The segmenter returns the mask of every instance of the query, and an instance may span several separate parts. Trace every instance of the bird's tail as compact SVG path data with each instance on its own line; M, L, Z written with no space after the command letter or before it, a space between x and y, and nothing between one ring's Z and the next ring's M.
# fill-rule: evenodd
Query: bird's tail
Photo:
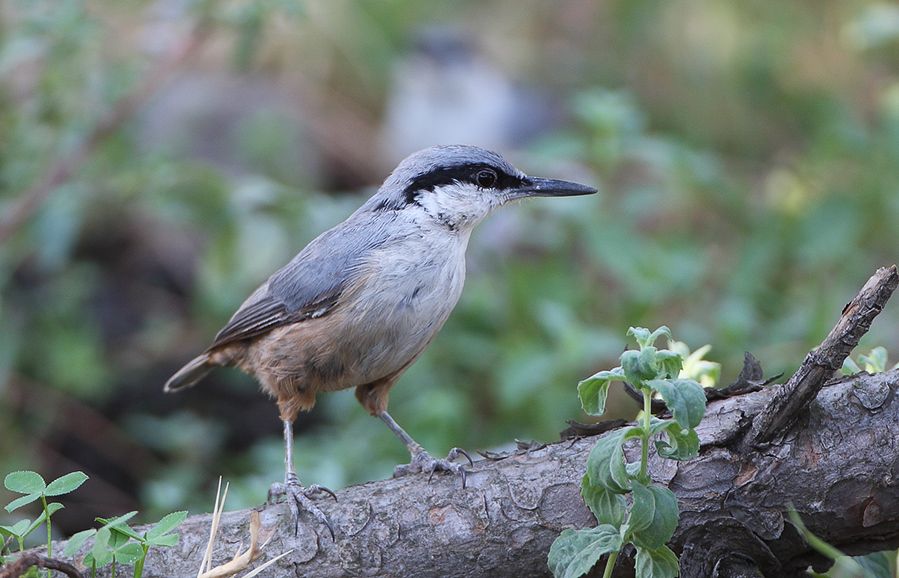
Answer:
M208 353L204 353L189 362L177 372L165 383L164 390L167 393L175 392L192 386L204 378L215 366L210 359Z

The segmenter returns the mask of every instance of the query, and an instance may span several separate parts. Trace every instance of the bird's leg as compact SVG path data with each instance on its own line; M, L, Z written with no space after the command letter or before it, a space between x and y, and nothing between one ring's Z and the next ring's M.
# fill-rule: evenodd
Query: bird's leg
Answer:
M293 424L291 420L284 419L285 463L285 484L274 483L269 491L269 502L277 495L286 494L288 503L294 522L295 536L298 532L299 524L299 514L301 508L313 515L318 521L328 528L333 541L335 535L330 522L326 515L309 499L317 494L324 493L331 495L336 500L336 496L332 490L316 484L304 488L299 482L298 477L294 470L292 454L293 444Z
M425 472L429 474L429 482L435 471L448 471L461 476L464 489L466 481L466 471L462 465L451 461L462 455L468 460L469 464L473 465L471 458L465 450L456 447L451 450L445 459L436 459L431 456L391 417L387 411L383 410L377 415L406 446L411 454L411 460L409 464L396 466L393 477L398 477L410 474Z

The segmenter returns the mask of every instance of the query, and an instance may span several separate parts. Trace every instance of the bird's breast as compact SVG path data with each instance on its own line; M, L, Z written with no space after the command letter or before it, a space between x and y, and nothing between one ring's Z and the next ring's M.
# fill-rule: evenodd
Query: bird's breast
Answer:
M364 281L349 291L346 299L348 331L361 346L359 361L367 375L389 374L405 366L425 348L446 321L461 295L465 277L464 245L457 243L445 243L435 252L433 245L424 246L411 242L406 244L376 252L366 264L361 275Z

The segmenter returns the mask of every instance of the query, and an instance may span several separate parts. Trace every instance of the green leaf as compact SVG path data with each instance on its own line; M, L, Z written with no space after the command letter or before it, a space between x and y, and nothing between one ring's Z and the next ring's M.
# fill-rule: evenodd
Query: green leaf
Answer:
M112 528L123 524L135 516L139 512L135 511L132 511L117 517L109 519L101 518L96 518L96 521L103 524L104 528Z
M664 378L669 379L673 379L678 377L683 367L683 359L680 354L669 350L659 350L656 354L656 359Z
M652 549L661 547L670 540L677 526L679 513L676 498L668 488L654 484L647 486L635 481L632 483L633 495L633 503L629 520L634 543L639 546Z
M27 535L27 530L31 524L31 520L26 518L19 521L12 525L0 526L0 534L7 536L13 536L21 539Z
M76 471L60 477L50 483L46 488L44 494L47 496L56 496L70 493L82 485L89 477L82 472Z
M676 423L673 419L662 419L652 416L651 421L650 429L651 435L657 434L667 429L671 424Z
M7 475L4 480L4 485L7 490L23 494L29 494L40 493L45 490L46 485L42 477L34 471L16 471Z
M702 387L694 381L685 379L677 379L675 380L651 380L646 382L646 386L658 392L665 403L671 411L674 418L683 428L697 427L705 413L706 403L705 393Z
M630 327L627 332L627 336L633 336L641 348L650 343L649 339L650 339L651 332L647 328L639 327Z
M619 494L611 492L600 486L591 484L586 474L582 479L581 490L581 494L586 504L591 510L599 523L604 524L608 524L619 527L624 519L626 503L624 497Z
M642 387L645 381L655 379L659 376L659 369L656 359L656 347L648 346L638 351L634 350L625 351L620 357L621 367L625 375L626 380L637 388Z
M129 542L115 550L114 557L116 561L125 564L132 565L139 560L144 557L143 547L139 543L133 542Z
M142 542L146 541L144 537L136 532L127 524L121 523L109 528L112 530L113 534L117 534L124 537Z
M895 574L893 566L896 559L896 550L890 551L882 551L860 556L853 557L854 561L866 571L866 577L875 578L894 578Z
M578 383L578 394L582 407L587 414L595 416L602 415L605 411L605 405L609 387L612 381L625 381L624 372L620 368L616 368L610 371L601 371Z
M660 440L656 440L655 444L658 454L662 457L682 461L693 459L698 454L700 447L700 443L698 435L694 429L690 428L684 429L676 422L672 422L664 429L667 436L667 441Z
M602 435L588 455L586 473L590 484L601 487L618 494L626 493L630 486L625 465L624 455L621 447L627 433L633 429L639 430L639 428L622 428Z
M858 359L864 365L865 371L872 374L884 372L886 369L888 358L887 350L881 346L877 346L872 349L868 355L860 355Z
M48 503L47 512L42 511L38 518L33 521L24 535L28 535L46 521L48 511L50 516L58 510L63 509L63 505L59 503L54 502L49 504Z
M578 530L565 529L552 544L548 557L548 565L555 578L576 578L585 574L593 567L602 555L621 549L622 543L621 536L618 529L610 525L605 524L592 528Z
M107 527L103 527L97 531L95 541L90 553L98 567L107 565L113 561L113 552L110 543L112 536L111 530Z
M638 545L636 548L635 571L635 575L640 578L671 578L679 576L679 564L678 559L674 552L666 546L662 546L654 549L643 548Z
M146 533L146 539L152 543L157 538L169 533L181 524L188 515L188 511L177 511L169 514L165 516Z
M41 497L41 493L35 493L18 498L9 503L5 508L7 512L11 512L23 506L33 502L37 500Z
M841 371L843 375L853 375L857 374L861 372L861 368L857 365L855 361L848 357L844 361L842 366Z
M148 541L147 543L154 546L163 546L167 547L176 545L180 538L180 534L176 533L170 533L155 538L151 541Z
M73 557L81 548L88 538L92 536L96 533L96 529L89 529L77 533L71 536L68 540L64 549L64 554L68 557Z
M666 335L670 341L672 338L670 330L667 326L660 326L659 328L652 332L645 328L639 327L629 327L627 334L629 336L633 336L639 345L641 349L654 344L654 343L661 335Z

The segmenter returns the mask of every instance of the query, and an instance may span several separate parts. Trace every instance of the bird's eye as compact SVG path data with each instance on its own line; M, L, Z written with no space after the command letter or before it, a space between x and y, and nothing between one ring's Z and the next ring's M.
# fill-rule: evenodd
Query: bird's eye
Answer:
M481 169L475 175L475 179L479 188L492 188L496 183L498 178L496 172L490 169Z

